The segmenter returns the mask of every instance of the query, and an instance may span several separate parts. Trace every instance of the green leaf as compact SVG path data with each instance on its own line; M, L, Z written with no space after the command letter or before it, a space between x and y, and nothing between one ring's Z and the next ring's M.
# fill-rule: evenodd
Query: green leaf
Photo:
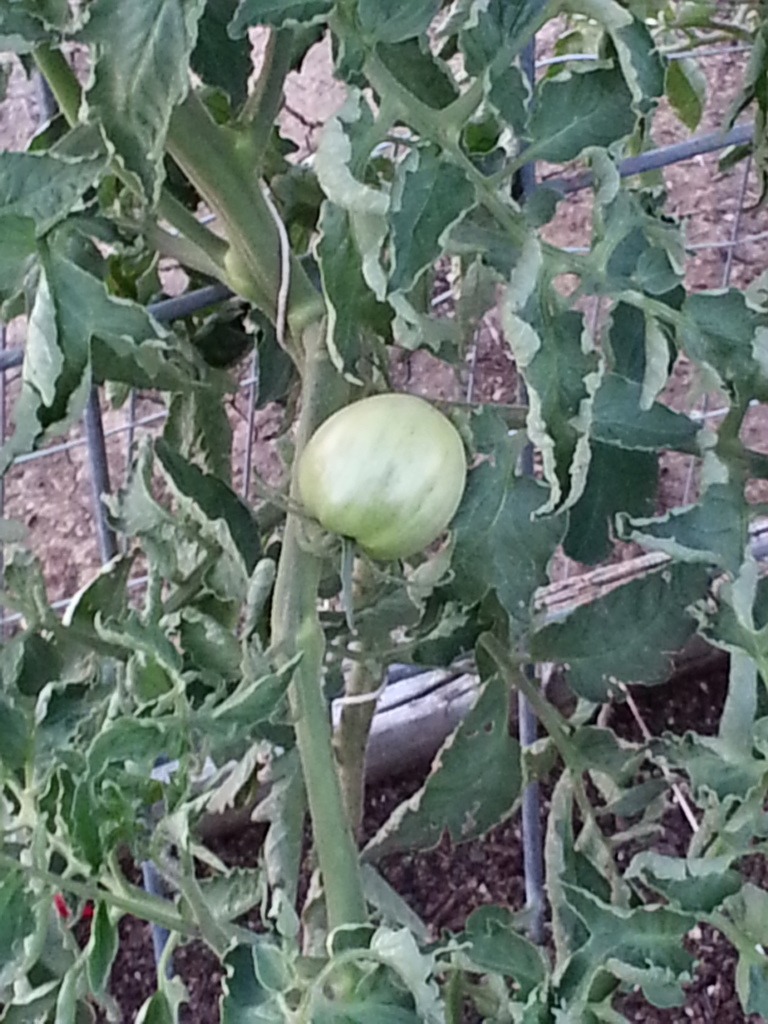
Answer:
M519 68L515 64L503 69L500 73L493 76L492 83L488 98L490 102L519 138L526 133L530 87Z
M642 851L633 857L625 875L627 879L640 879L647 886L662 894L670 905L681 910L697 914L710 914L721 906L726 898L738 892L743 884L739 871L730 869L732 856L697 858L672 857L649 851Z
M531 655L534 660L560 662L569 665L569 683L577 694L595 702L603 702L618 681L650 686L663 682L667 678L671 655L682 648L696 627L687 607L706 596L709 575L703 566L682 564L666 567L620 587L575 610L563 621L543 627L531 638Z
M94 185L106 167L107 156L104 152L78 159L74 158L64 159L45 153L0 152L0 218L28 218L34 222L36 235L42 237L71 212L81 207L83 194Z
M384 300L387 287L386 275L380 261L388 227L387 216L390 200L386 192L362 181L356 176L358 160L370 156L364 146L373 123L370 108L358 92L352 92L338 114L326 123L320 138L314 164L320 186L330 202L349 214L349 229L361 258L362 273L368 285L379 300ZM334 293L334 299L338 303L338 296ZM334 284L339 282L334 274Z
M86 95L89 120L98 122L121 163L140 185L151 203L157 200L164 175L165 138L173 109L186 95L189 87L188 62L196 43L198 23L205 6L204 0L145 0L141 3L124 3L119 0L97 0L89 6L89 17L83 32L83 40L90 45L94 60L91 83Z
M235 38L245 35L248 28L258 25L268 25L278 28L285 25L297 24L308 24L323 20L333 7L333 0L241 0L228 30L231 36Z
M34 931L35 925L31 900L25 889L23 871L11 868L4 869L0 877L0 992L15 979L22 952L22 943Z
M234 681L240 678L241 670L241 655L240 646L233 633L214 618L194 608L185 608L181 613L179 625L179 640L181 649L190 668L212 674L218 680Z
M279 673L260 676L255 679L245 676L233 692L217 705L212 713L206 712L205 720L210 722L210 728L226 729L236 727L244 721L249 722L251 728L255 729L260 723L270 721L282 707L295 665L293 660Z
M258 981L254 967L253 950L252 945L239 945L225 954L222 962L226 972L222 980L223 994L220 1001L221 1024L283 1024L284 1020L282 1009L271 993L267 992Z
M111 919L107 904L98 900L91 923L91 930L85 953L89 988L97 999L102 998L106 990L112 965L117 954L119 942L117 927Z
M89 778L76 783L69 813L61 814L70 829L71 841L78 855L84 857L95 873L100 871L105 853L104 845L100 831L100 819L95 811L98 805L93 785Z
M304 829L306 814L306 795L298 752L296 748L272 762L270 774L270 787L266 795L252 812L252 821L270 822L263 849L264 863L268 882L273 891L277 889L283 890L289 903L295 905L303 848Z
M583 992L589 977L581 973L586 964L603 967L618 977L630 979L642 988L647 998L663 1006L680 1005L685 1002L680 983L689 980L695 958L684 948L683 939L696 920L694 915L658 906L628 910L609 905L590 892L566 883L563 887L570 906L582 921L590 938L573 958L561 977L558 992L561 1000L573 999L579 989Z
M508 733L509 695L501 679L494 676L485 683L473 707L436 756L425 784L415 795L398 806L365 847L365 858L375 860L392 851L433 847L447 831L455 842L463 842L481 835L511 814L519 796L522 780L519 744ZM472 773L467 775L467 764L472 764Z
M363 32L375 43L379 42L395 44L420 35L426 31L440 6L440 0L360 0L358 7L358 15Z
M718 737L702 736L688 732L684 736L653 743L656 755L668 758L670 765L682 768L688 775L696 799L709 803L712 794L721 802L732 796L744 801L755 791L761 792L768 774L768 764L764 758L753 756L752 743L748 741L735 748L728 742ZM754 818L749 825L754 829L756 823Z
M690 58L669 60L666 70L665 83L665 92L670 105L677 117L690 131L694 131L700 122L706 97L706 78L695 60Z
M315 250L320 270L328 311L328 329L327 340L334 362L342 372L356 374L362 351L361 341L365 332L381 336L388 332L393 313L386 304L378 302L363 276L362 259L353 234L353 221L349 212L327 201L323 205L319 223L320 237Z
M617 178L614 187L606 187L606 198L596 205L593 219L594 233L592 258L597 263L597 279L589 285L595 292L611 294L629 288L647 292L674 308L679 306L679 289L684 263L684 251L679 230L675 224L663 219L658 200L654 203L644 196L619 188ZM667 338L651 313L644 311L642 343L644 347L644 406L649 405L665 383L670 360ZM616 349L624 344L616 330L612 330L611 338ZM607 173L615 176L615 168L609 163ZM632 337L631 345L636 351L639 343ZM640 334L634 326L633 334ZM600 190L596 199L602 199Z
M632 109L632 97L621 72L615 69L597 69L584 72L567 72L552 79L546 78L536 86L528 127L530 145L526 153L533 159L554 162L566 162L575 158L590 146L605 147L631 133L635 123L635 115Z
M409 291L421 275L434 261L441 252L443 236L475 203L475 190L462 170L451 163L444 161L430 148L412 152L398 168L398 176L394 185L391 220L392 270L389 285L392 291Z
M161 438L155 442L155 452L164 475L185 514L200 526L204 534L221 546L241 567L246 579L250 576L261 555L260 537L257 523L246 503L220 479L204 472L195 465L186 461Z
M244 35L237 40L228 34L228 26L239 5L239 0L214 0L206 4L200 21L197 43L191 55L191 67L206 85L222 89L228 96L232 105L237 110L245 100L248 90L248 79L253 69L250 40Z
M594 396L598 389L602 370L601 358L586 337L582 314L572 311L556 314L541 310L529 312L532 324L527 323L517 315L515 298L511 287L506 293L502 306L502 320L516 364L526 383L530 407L527 419L528 435L542 454L544 476L551 488L549 500L541 509L542 513L569 506L579 497L584 486L589 462L589 434Z
M749 510L741 488L730 484L711 484L697 504L686 508L675 508L664 516L645 519L635 519L625 515L619 516L619 531L624 538L634 540L651 549L663 551L678 560L720 566L733 576L737 575L743 560L748 539Z
M153 339L158 348L150 349L159 368L166 366L168 334L139 305L109 296L103 283L53 250L41 247L40 277L29 320L22 378L22 389L14 411L16 430L0 451L0 467L7 466L16 455L30 450L50 432L63 430L81 415L90 387L91 340L97 336L110 351L109 377L121 380L119 352L133 371L127 373L128 383L159 383L158 376L134 372L142 360L142 342ZM181 379L189 379L189 368L172 374L176 386Z
M99 569L94 578L82 587L72 598L66 608L63 617L63 625L78 628L93 628L94 620L99 613L106 619L120 619L127 610L128 604L128 593L127 586L134 559L132 555L124 557L116 557Z
M158 721L122 717L114 719L102 729L91 744L87 752L89 772L93 778L100 776L111 763L124 764L130 762L144 767L148 774L161 754L172 756L180 741L168 735L168 730Z
M613 549L611 531L617 513L622 512L632 516L648 515L654 509L658 478L657 456L651 452L630 451L593 441L585 488L579 499L569 510L568 531L563 543L565 555L585 565L595 565L607 558Z
M658 48L657 43L647 25L635 16L628 24L618 27L612 28L611 36L616 47L623 75L631 91L636 109L643 113L650 113L655 105L653 101L662 95L664 88L664 63Z
M210 375L205 387L192 389L175 395L171 401L163 436L170 446L186 459L197 463L205 471L227 483L231 484L231 464L232 430L223 398L223 387L217 376Z
M454 80L443 63L436 58L422 40L410 40L392 45L379 44L376 53L382 63L404 89L428 107L437 110L442 110L451 104L459 95L458 89Z
M0 744L0 763L13 773L22 769L26 763L31 734L30 724L25 714L11 703L4 695L0 692L0 736L3 740Z
M0 653L0 680L6 693L10 694L14 689L24 696L36 697L46 684L58 678L62 665L61 655L55 644L44 637L38 632L27 632L14 637L4 645Z
M31 218L0 214L0 311L2 311L2 304L16 297L21 291L24 280L32 264L35 251L35 224Z
M486 458L470 472L462 502L452 525L455 540L452 567L456 582L448 588L449 595L454 595L468 606L482 601L490 591L494 591L505 610L513 619L524 624L528 622L536 589L548 582L547 566L564 534L565 522L562 517L533 518L547 497L547 490L533 478L517 476L515 471L516 453L503 422L488 410L475 419L473 426L480 451Z
M680 451L695 455L701 454L698 439L700 426L684 414L679 413L656 401L648 408L641 407L642 389L641 384L614 373L607 373L603 378L595 396L592 414L591 434L597 440L607 445L617 445L626 450L655 452L664 449Z
M689 294L682 309L687 319L682 331L683 343L687 356L700 366L710 366L718 375L723 384L734 387L741 396L768 400L768 355L765 351L768 334L768 314L756 311L748 305L744 293L732 288L725 292L705 292Z
M21 5L15 0L0 0L0 52L14 52L20 55L31 53L37 45L48 40L48 34L45 26L37 17L23 9Z
M740 949L736 973L736 988L744 1012L765 1016L768 1011L768 963L764 952L768 944L768 930L765 925L768 918L768 896L764 890L750 883L746 883L741 890L726 901L725 908L727 914L752 948L748 945Z
M532 990L546 980L549 965L543 951L521 936L515 927L512 913L506 908L494 906L483 906L474 910L467 919L464 930L456 939L462 944L467 944L466 954L481 971L501 974L514 980L522 998L526 999Z
M467 72L472 75L479 75L489 64L499 68L508 67L522 50L541 23L543 9L540 0L521 0L511 3L506 0L489 0L486 4L478 5L467 25L459 33L459 44L465 58Z

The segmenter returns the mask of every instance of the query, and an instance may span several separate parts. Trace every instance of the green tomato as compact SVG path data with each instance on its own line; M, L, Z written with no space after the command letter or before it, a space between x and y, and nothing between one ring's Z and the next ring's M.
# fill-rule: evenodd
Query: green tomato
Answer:
M449 420L426 401L407 394L386 394L369 397L343 408L326 420L310 439L301 456L298 468L299 495L308 512L327 530L355 540L370 557L386 560L405 558L422 550L438 538L456 513L466 482L466 458L461 438Z

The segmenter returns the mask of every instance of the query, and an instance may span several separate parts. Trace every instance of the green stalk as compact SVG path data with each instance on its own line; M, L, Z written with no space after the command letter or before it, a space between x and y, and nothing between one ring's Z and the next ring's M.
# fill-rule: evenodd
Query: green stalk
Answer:
M273 29L266 45L262 67L254 89L244 104L239 120L248 125L250 138L255 149L262 155L265 151L283 100L284 83L290 69L295 41L295 33L289 29Z
M42 44L33 51L33 57L36 65L44 77L63 115L70 126L77 125L81 98L81 89L78 81L60 50L51 48L48 44Z
M195 924L183 918L170 902L146 892L142 889L129 883L122 885L119 893L101 887L93 883L83 883L27 864L21 869L28 875L49 886L55 891L66 891L82 899L94 901L103 900L113 907L138 918L161 926L190 938L197 937L200 933ZM0 866L8 871L17 871L20 867L18 860L0 852Z
M320 871L322 875L330 929L367 920L356 842L344 808L333 750L329 709L321 686L326 642L318 619L317 596L323 561L302 543L303 521L294 513L288 513L273 598L272 619L272 646L284 661L301 654L289 692ZM316 427L343 402L343 379L333 370L322 340L322 323L306 330L304 340L305 355L301 413L298 426L291 496L298 500L296 465L303 448Z
M280 232L253 167L248 164L248 145L244 154L239 147L236 134L221 129L212 119L198 97L191 93L176 109L171 120L167 141L168 150L220 221L232 248L225 262L232 287L260 307L273 321L277 322L278 300L283 274ZM290 253L287 316L290 333L295 338L300 337L305 326L320 319L325 311L323 300L308 278L298 259Z
M547 699L521 668L520 663L511 658L507 650L492 633L483 633L479 642L494 662L506 685L523 693L531 707L553 741L571 777L574 795L585 825L590 822L606 856L606 866L609 873L613 900L621 905L626 902L622 896L625 886L615 861L613 850L603 834L593 807L584 787L583 772L588 769L579 750L571 740L567 722L561 714Z
M347 677L339 721L334 738L342 795L347 815L356 836L359 837L362 824L365 790L365 760L370 730L376 707L375 693L379 686L379 672L373 671L360 641L353 641L357 656ZM355 559L351 599L361 603L365 601L365 593L373 584L370 566L363 559Z

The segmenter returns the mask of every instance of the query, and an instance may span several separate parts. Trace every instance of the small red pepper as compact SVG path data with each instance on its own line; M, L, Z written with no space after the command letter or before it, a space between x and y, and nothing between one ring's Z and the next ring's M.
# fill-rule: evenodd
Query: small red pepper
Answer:
M66 919L70 917L70 911L68 906L63 897L60 893L55 893L53 897L53 901L56 911L61 918Z

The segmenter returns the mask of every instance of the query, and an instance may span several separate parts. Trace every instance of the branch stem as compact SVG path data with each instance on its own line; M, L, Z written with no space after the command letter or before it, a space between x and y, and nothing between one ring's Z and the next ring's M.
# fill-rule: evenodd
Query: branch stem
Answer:
M318 861L324 887L330 929L367 920L357 848L345 809L334 755L329 708L322 688L325 642L317 611L317 598L323 560L307 549L303 541L303 521L296 513L288 513L273 597L272 622L272 646L284 661L301 654L289 692ZM298 426L291 497L298 501L297 467L300 454L315 428L345 400L347 387L332 366L322 339L323 323L306 329L302 346L304 353L302 407Z

